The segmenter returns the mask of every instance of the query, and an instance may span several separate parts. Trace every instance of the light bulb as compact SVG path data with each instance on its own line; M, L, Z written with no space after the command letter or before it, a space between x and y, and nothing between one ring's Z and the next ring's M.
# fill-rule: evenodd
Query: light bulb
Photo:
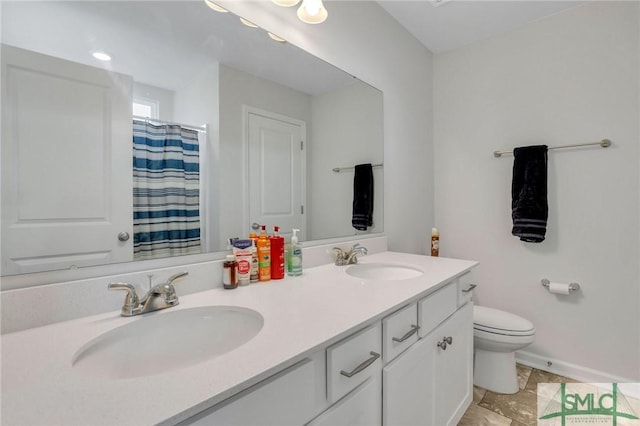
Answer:
M327 10L323 6L322 0L303 0L302 4L298 10L297 15L299 19L306 23L315 24L324 22L327 18L328 14Z
M272 0L273 3L279 6L288 7L294 6L299 3L300 0Z
M215 3L210 0L204 0L207 6L214 10L218 12L225 13L226 13L229 11Z

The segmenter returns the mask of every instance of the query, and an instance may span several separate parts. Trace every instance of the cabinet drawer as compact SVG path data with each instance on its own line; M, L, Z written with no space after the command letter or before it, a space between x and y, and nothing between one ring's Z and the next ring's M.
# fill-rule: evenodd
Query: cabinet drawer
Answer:
M418 325L417 304L413 303L397 311L382 320L383 333L383 360L385 364L388 363L418 340Z
M182 425L198 425L207 426L211 425L240 426L256 425L265 426L271 425L278 426L289 424L302 424L312 416L314 411L314 398L315 368L312 361L307 359L267 379L231 398L179 424Z
M439 324L454 312L457 308L457 286L455 282L450 282L444 287L440 289L436 292L424 298L418 302L418 316L420 328L418 332L421 338L425 336Z
M327 348L327 397L331 403L336 401L370 377L379 374L381 363L380 357L381 347L381 335L380 324L379 322Z
M379 377L374 377L367 380L353 391L336 403L315 419L306 425L309 426L335 426L339 425L358 426L369 426L381 424L381 382Z
M473 280L470 272L467 273L458 278L458 283L457 285L458 289L457 298L459 307L471 301L473 294L473 288L475 288L475 284L472 284Z

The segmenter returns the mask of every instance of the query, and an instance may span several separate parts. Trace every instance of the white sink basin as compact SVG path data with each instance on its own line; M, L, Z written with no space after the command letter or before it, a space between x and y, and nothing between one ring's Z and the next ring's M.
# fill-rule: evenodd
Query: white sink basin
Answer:
M369 280L404 280L419 277L425 273L420 269L404 265L389 263L363 263L346 267L346 273L354 277Z
M76 352L72 361L73 368L88 375L111 379L120 379L153 375L191 366L236 349L256 336L263 326L265 319L257 312L246 308L227 306L206 306L173 311L162 311L137 317L132 322L104 333L89 342Z

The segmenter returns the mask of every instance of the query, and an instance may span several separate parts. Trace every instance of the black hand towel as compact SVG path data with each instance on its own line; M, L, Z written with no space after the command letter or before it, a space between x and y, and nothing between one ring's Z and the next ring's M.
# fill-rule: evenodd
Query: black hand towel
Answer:
M361 164L355 166L353 193L352 225L355 229L365 231L368 226L372 226L373 212L374 188L373 173L371 164Z
M512 188L512 216L513 222L512 235L519 237L521 241L538 243L544 241L545 237L548 214L547 191L547 145L542 145L515 148L513 152L514 158Z

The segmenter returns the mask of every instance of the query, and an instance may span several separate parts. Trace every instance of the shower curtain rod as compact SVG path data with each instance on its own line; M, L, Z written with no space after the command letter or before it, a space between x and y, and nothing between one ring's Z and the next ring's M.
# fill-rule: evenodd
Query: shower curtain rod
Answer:
M607 147L611 146L612 142L608 139L603 139L602 141L596 142L576 144L557 146L553 147L549 147L548 150L568 148L577 147L589 146L594 145L599 145L603 148L607 148ZM513 154L513 151L494 151L493 155L497 158L501 157L503 155L509 154Z
M146 122L151 122L161 124L173 125L177 125L187 129L207 133L207 125L198 126L161 120L153 118L147 117L135 116L134 114L133 119L142 120Z

